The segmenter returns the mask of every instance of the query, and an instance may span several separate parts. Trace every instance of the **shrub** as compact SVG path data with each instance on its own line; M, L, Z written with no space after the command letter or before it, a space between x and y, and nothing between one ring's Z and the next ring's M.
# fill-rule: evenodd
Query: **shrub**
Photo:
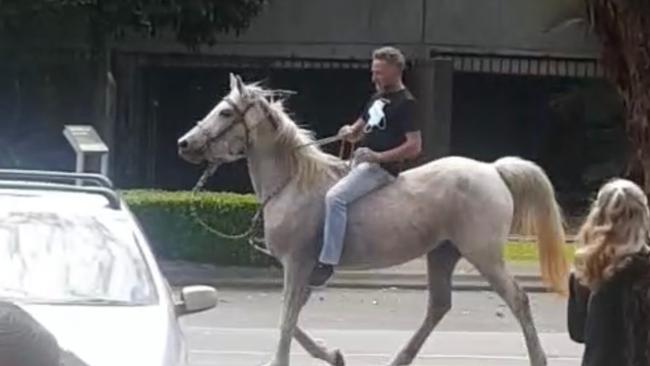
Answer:
M245 232L249 227L258 206L254 196L226 193L199 193L193 196L191 192L174 192L150 190L133 190L121 192L127 203L140 222L151 243L153 249L159 257L167 259L177 259L223 265L247 265L260 266L272 264L273 260L253 249L246 239L234 240L224 239L207 230L193 217L191 210L194 205L199 216L211 227L228 234L237 234Z

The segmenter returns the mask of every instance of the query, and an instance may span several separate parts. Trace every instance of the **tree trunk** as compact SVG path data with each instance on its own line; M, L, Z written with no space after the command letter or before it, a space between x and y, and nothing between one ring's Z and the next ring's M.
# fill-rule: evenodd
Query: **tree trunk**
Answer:
M632 95L630 101L626 103L627 125L627 133L632 145L634 155L634 161L639 167L643 174L643 181L636 181L643 186L645 193L650 195L650 132L649 128L650 116L650 90L639 91Z
M628 173L635 170L643 173L632 178L644 188L646 194L650 194L650 5L650 1L644 0L585 0L588 12L589 19L602 45L602 63L609 79L616 85L623 100L626 116L626 131L631 144L630 166Z

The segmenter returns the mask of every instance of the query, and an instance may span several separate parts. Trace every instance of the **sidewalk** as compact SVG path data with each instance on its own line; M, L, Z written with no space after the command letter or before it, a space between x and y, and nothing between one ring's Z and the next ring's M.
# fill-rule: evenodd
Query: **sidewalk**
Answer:
M282 270L278 268L222 267L211 265L180 261L161 261L160 265L163 272L172 286L182 286L203 284L221 288L282 288ZM329 283L328 288L362 288L366 289L383 288L389 288L426 289L426 266L425 259L421 258L399 266L379 270L359 271L340 270ZM492 291L491 287L476 270L472 265L462 259L457 266L454 273L453 284L455 290ZM542 292L547 291L540 279L538 264L532 262L508 263L509 269L515 276L520 286L528 292Z

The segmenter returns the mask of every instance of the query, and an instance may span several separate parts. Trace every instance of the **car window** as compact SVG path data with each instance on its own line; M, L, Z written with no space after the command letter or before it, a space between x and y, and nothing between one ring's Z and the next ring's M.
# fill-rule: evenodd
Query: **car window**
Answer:
M146 263L139 248L133 231L126 218L111 215L95 216L86 214L58 212L0 211L0 297L16 299L29 302L60 303L141 305L155 303L157 296Z

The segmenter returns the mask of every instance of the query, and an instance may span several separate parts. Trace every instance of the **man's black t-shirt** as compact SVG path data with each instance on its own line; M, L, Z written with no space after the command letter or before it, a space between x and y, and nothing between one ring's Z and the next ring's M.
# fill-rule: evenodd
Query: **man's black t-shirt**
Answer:
M419 131L420 127L415 118L415 99L408 89L402 89L398 91L380 93L374 95L366 105L362 118L366 125L365 127L367 132L362 145L369 148L374 151L381 152L393 149L404 143L406 139L406 133L410 132ZM393 175L398 175L401 168L401 162L391 162L389 163L382 163L381 166ZM377 115L376 111L383 110L383 117L377 126L372 127L367 123L371 120L372 114ZM370 113L372 108L374 108L374 113Z

